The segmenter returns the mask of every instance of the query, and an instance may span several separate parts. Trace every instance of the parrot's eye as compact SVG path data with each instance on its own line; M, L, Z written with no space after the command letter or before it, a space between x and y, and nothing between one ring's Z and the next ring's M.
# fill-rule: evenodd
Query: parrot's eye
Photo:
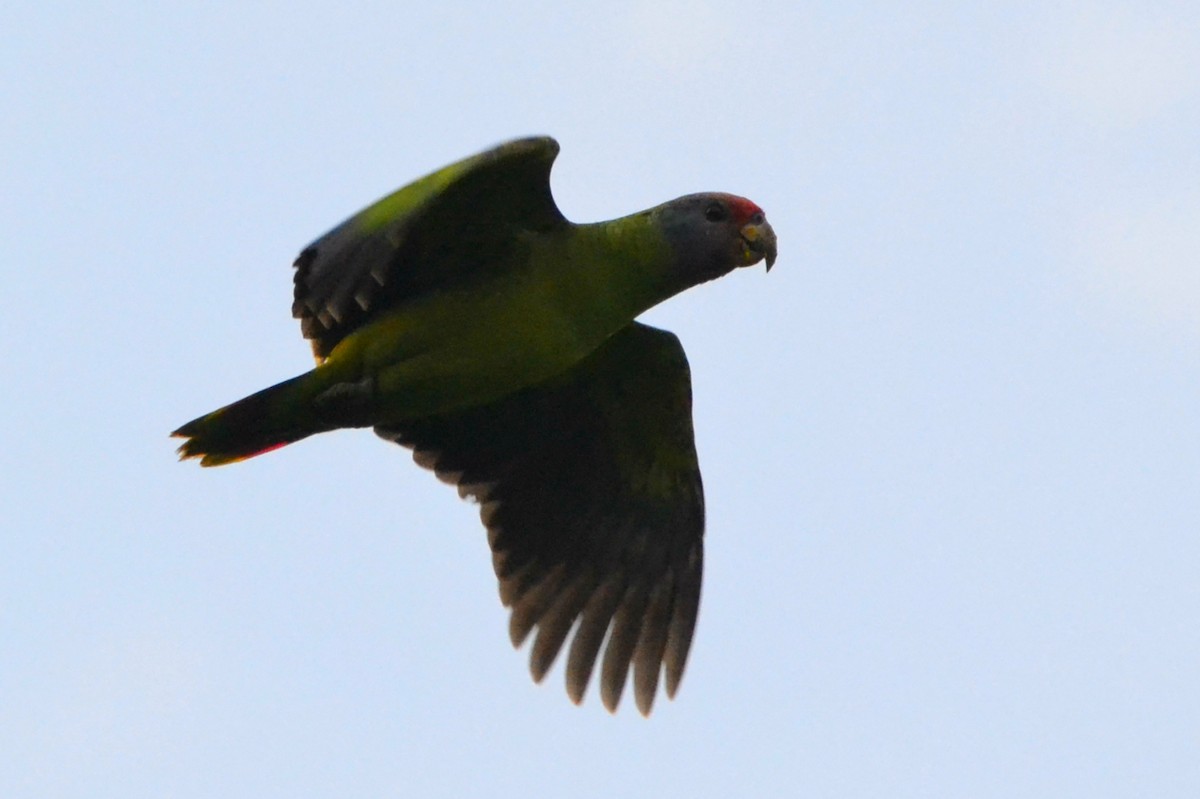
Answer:
M709 205L705 212L705 218L711 222L717 222L724 221L727 217L727 210L721 203L714 203Z

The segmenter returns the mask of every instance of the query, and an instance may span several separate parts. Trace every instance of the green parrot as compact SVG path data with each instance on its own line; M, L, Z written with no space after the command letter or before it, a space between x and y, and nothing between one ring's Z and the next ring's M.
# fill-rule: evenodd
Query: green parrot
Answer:
M581 703L607 633L600 678L602 703L614 712L631 670L638 709L648 715L663 672L668 697L678 689L692 640L700 597L704 504L691 417L690 373L684 351L675 335L634 321L643 311L692 286L764 260L769 271L776 257L776 237L757 204L723 193L693 194L611 222L575 225L564 218L552 198L548 176L560 146L549 137L515 140L434 172L369 206L306 247L295 261L293 314L313 347L317 368L188 422L172 434L185 439L178 453L209 467L239 461L329 430L362 426L413 451L413 460L479 503L515 647L536 628L530 667L535 682L542 680L574 626L565 672L569 697Z

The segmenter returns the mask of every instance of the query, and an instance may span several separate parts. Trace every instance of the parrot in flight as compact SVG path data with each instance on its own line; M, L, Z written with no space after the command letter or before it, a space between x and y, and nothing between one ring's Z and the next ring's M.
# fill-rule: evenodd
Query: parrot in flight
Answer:
M514 647L536 630L529 662L534 681L542 680L574 627L565 672L569 697L581 703L607 635L599 681L602 703L614 712L631 671L637 708L648 716L662 675L669 698L676 695L692 640L700 599L704 502L692 424L689 366L676 335L634 321L643 311L690 287L764 260L768 271L776 259L776 236L757 204L724 192L692 194L607 223L575 224L564 218L551 195L549 175L560 146L549 136L511 141L432 173L367 207L306 247L295 260L293 312L316 357L316 368L186 423L172 434L185 440L177 451L207 467L235 462L338 428L371 427L380 436L412 450L414 460L479 503Z

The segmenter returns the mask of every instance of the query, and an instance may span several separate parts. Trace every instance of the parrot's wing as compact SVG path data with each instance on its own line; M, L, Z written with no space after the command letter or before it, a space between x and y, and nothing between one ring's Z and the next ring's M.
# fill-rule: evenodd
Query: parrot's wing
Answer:
M521 231L543 231L566 223L552 199L548 173L560 147L552 138L544 137L512 141L439 170L403 188L359 212L305 248L295 262L293 317L299 318L304 336L312 341L315 357L323 360L338 342L380 311L399 301L470 279L474 273L510 261L512 248L520 246Z
M544 677L578 618L566 668L567 691L575 702L581 701L607 630L600 686L603 702L611 711L617 706L632 663L636 701L643 715L650 711L662 668L668 695L673 697L682 676L698 612L702 570L703 494L693 436L689 369L682 347L673 334L633 322L564 376L483 407L376 429L379 435L414 450L415 460L481 503L481 516L487 528L503 604L511 606L510 635L517 646L537 627L530 658L534 680Z

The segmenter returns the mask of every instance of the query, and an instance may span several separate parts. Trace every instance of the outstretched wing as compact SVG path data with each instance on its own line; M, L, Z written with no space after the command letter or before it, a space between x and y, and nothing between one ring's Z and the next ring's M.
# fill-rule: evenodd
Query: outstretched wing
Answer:
M632 664L636 702L642 714L649 714L662 669L668 695L673 696L682 677L698 611L702 569L703 493L693 437L689 368L682 348L673 334L634 322L553 383L529 388L490 405L400 425L375 427L379 435L414 450L414 460L480 503L504 605L511 606L510 635L517 646L536 628L530 663L534 679L540 682L575 626L566 669L567 690L574 702L581 702L607 631L600 681L602 699L608 710L615 710Z
M347 335L398 301L463 281L500 264L514 262L513 249L521 246L520 231L542 231L567 223L554 203L549 186L549 172L560 147L552 138L542 137L512 141L434 172L367 207L306 247L295 261L293 316L299 319L304 337L311 340L315 356L321 361Z

